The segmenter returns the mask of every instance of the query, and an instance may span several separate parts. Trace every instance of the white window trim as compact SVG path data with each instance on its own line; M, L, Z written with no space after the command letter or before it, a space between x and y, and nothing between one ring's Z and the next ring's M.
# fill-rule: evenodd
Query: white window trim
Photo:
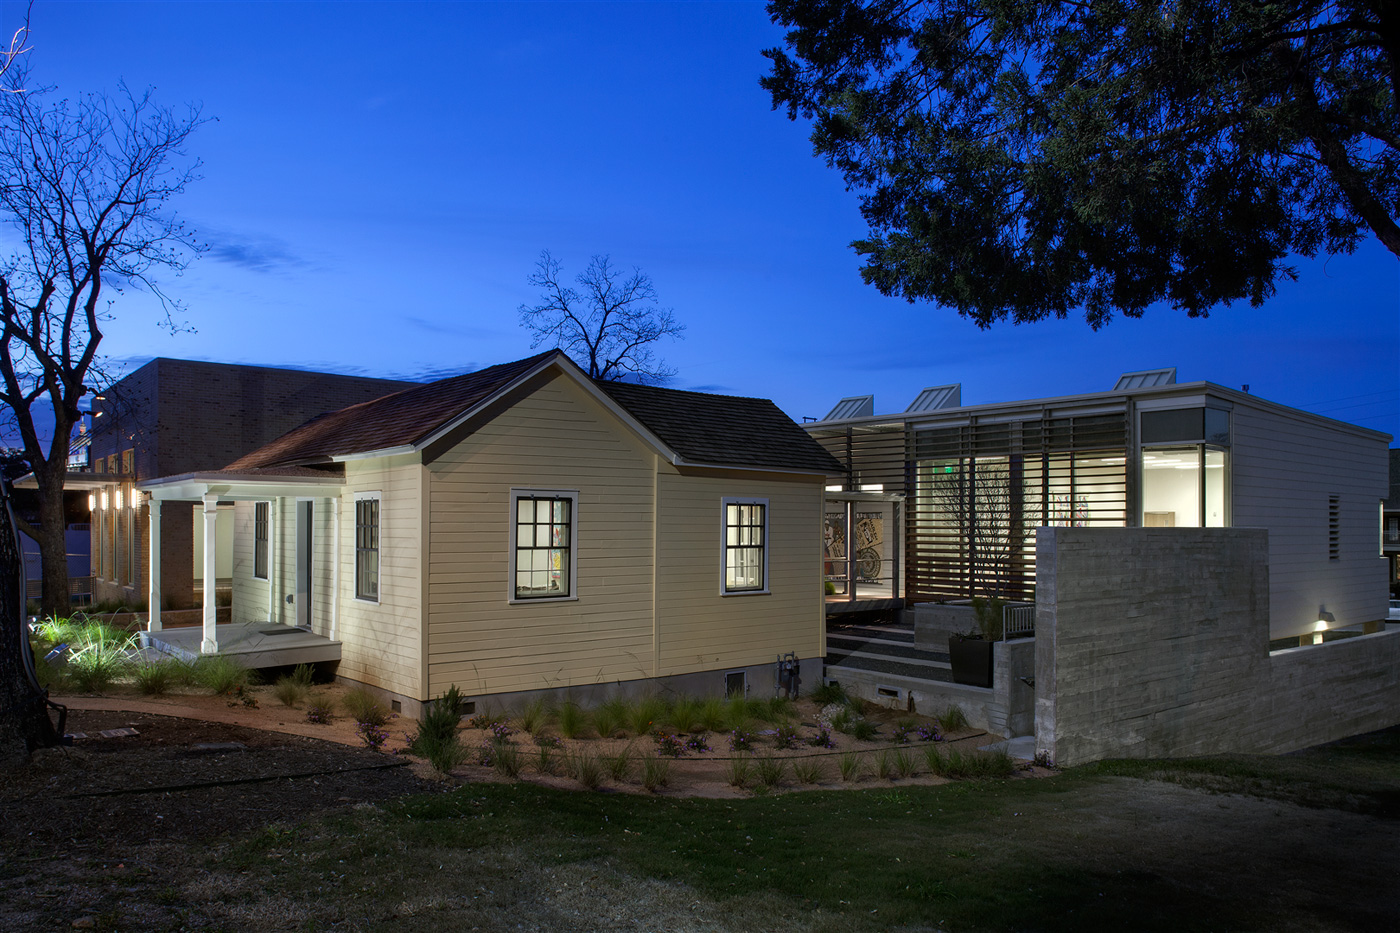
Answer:
M577 573L579 532L578 491L574 490L511 487L510 491L508 519L508 555L507 600L510 605L530 605L574 601L579 599L579 582ZM518 504L519 498L553 498L570 500L570 565L569 569L570 589L569 595L565 596L520 598L516 596L517 556Z
M724 597L736 597L766 595L770 594L769 560L770 556L770 537L769 533L771 509L768 498L752 497L722 497L719 516L720 534L719 577L720 595ZM760 505L764 507L763 534L763 587L759 589L749 589L731 590L727 588L727 510L729 505Z
M384 510L381 491L376 490L355 492L353 499L354 505L351 516L352 542L352 597L357 602L374 605L379 605L382 601L384 579L382 571L384 540ZM365 500L373 500L378 502L377 516L378 520L375 575L376 581L376 596L372 598L360 595L358 549L358 525L357 521L358 503Z

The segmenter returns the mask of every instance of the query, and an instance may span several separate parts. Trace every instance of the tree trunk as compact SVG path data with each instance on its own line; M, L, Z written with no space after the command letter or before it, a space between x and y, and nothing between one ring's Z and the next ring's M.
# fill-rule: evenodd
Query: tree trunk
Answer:
M44 617L66 617L70 611L69 580L66 541L66 522L62 482L66 463L61 463L56 476L48 466L42 468L48 475L41 477L38 470L34 473L39 486L40 518L38 528L42 575L41 612Z
M48 714L46 691L41 690L31 677L32 665L21 586L22 574L22 558L11 514L7 481L0 492L4 499L0 506L0 769L24 765L33 749L59 744L59 737Z

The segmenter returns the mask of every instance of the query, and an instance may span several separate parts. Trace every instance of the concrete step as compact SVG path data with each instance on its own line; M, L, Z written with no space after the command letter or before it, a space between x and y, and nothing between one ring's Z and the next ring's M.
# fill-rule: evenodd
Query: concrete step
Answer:
M854 677L866 679L875 678L882 674L891 674L913 681L952 683L952 677L950 668L927 665L913 665L895 661L875 661L868 659L842 659L840 663L833 663L829 660L825 669L825 677L842 683L844 678Z

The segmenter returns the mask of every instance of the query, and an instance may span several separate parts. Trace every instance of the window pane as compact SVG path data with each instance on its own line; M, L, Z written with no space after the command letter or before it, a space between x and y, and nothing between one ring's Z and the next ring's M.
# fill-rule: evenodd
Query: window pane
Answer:
M1143 480L1142 487L1144 527L1200 527L1201 489L1200 447L1183 448L1153 448L1142 452Z

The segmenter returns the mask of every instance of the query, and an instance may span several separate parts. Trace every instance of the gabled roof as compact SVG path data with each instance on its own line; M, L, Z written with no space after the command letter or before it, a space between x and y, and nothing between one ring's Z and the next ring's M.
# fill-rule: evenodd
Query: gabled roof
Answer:
M598 381L597 385L689 463L841 473L845 468L768 399L726 396L626 383Z
M473 414L489 409L494 401L552 368L575 379L674 463L820 473L841 472L842 466L769 400L714 395L638 385L589 380L563 352L554 350L534 357L419 386L318 417L223 468L227 472L328 462L340 459L417 451L451 437Z
M525 359L422 385L319 416L226 466L227 470L324 461L340 456L382 449L412 446L454 417L469 410L560 352L556 350Z

